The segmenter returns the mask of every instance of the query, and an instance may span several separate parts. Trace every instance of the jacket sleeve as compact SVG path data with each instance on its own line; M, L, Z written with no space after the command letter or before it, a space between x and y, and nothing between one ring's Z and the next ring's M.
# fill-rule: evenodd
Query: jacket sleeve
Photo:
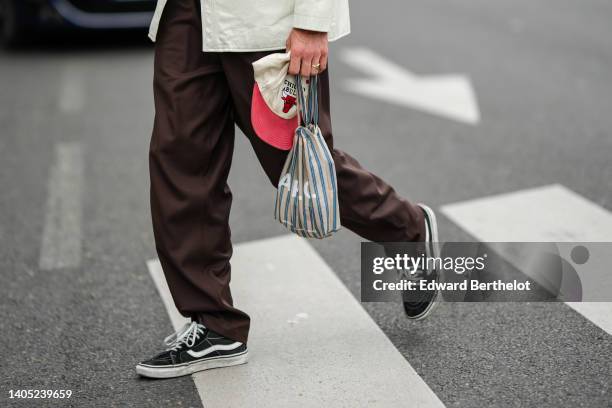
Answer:
M313 31L327 32L330 30L333 8L333 0L295 0L294 16L293 27Z

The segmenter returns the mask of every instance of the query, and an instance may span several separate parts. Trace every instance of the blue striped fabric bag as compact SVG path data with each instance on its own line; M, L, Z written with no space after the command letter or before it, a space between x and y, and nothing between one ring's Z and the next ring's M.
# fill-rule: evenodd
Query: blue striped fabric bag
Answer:
M331 153L321 133L318 123L318 115L317 76L311 77L309 87L307 99L305 98L300 76L297 76L297 83L300 123L295 132L293 144L283 168L278 186L275 207L275 218L288 229L300 236L310 238L324 238L329 236L340 229L340 221L336 175L334 163Z

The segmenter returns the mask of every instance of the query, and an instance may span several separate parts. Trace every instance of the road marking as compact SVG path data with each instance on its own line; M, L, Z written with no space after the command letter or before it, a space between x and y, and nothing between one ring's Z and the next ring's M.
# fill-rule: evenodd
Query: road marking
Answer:
M183 327L189 320L181 315L178 311L175 306L160 263L158 259L153 259L148 261L147 262L147 267L171 321L174 331L177 331ZM201 385L192 375L202 403L202 406L208 408L208 405L206 405L203 397L205 395Z
M62 73L58 101L58 105L60 112L68 114L82 111L85 103L85 89L84 71L78 64L77 62L73 62L66 66Z
M147 267L165 307L169 315L172 324L175 331L178 331L184 324L188 322L188 319L183 317L178 311L175 306L162 269L159 260L155 259L147 261Z
M193 376L204 405L208 408L257 406L276 407L300 406L305 407L354 407L368 405L379 407L417 406L422 407L443 407L442 403L419 376L306 240L293 236L282 236L235 246L233 262L232 291L237 306L249 312L252 322L249 344L250 361L247 365L198 373ZM159 262L155 260L147 263L175 327L180 327L184 321L176 312L164 282ZM297 315L301 316L298 325L287 322Z
M367 48L349 48L342 50L340 56L346 63L372 77L365 79L350 79L345 82L345 88L349 91L369 97L404 106L465 123L475 125L480 122L480 114L474 90L469 79L463 75L452 74L419 76L401 67L379 55Z
M556 184L446 205L440 210L453 221L481 242L612 242L612 213L561 185ZM612 334L612 302L567 302L568 305L607 332ZM522 271L529 270L521 267L528 261L504 251L502 247L500 254ZM598 280L592 278L583 280L583 285L596 285ZM591 287L587 289L592 293L602 288ZM598 283L609 285L609 277ZM605 268L596 273L608 273ZM565 254L561 254L566 259L570 259Z
M40 270L47 270L80 266L81 258L82 233L81 229L82 221L82 193L84 165L81 144L77 141L67 143L58 143L55 147L55 155L48 182L45 221L39 263Z

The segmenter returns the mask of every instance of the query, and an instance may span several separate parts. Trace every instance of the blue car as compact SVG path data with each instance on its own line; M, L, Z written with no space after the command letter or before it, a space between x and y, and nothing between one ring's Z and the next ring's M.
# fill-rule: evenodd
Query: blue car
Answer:
M2 42L6 45L13 45L19 43L28 33L42 28L69 27L92 30L139 29L147 27L152 17L156 5L156 0L0 0L0 19Z

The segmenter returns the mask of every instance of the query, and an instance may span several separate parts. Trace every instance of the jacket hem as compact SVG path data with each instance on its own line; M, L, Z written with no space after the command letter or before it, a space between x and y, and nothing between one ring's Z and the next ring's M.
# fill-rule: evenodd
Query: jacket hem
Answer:
M300 14L294 14L293 27L306 30L321 32L329 32L331 25L331 17L324 17L312 16Z
M284 44L280 45L249 48L238 48L234 47L230 48L203 48L202 51L205 52L253 52L266 51L285 50ZM345 32L339 34L333 37L328 40L329 42L333 42L342 38L350 34L350 29Z

